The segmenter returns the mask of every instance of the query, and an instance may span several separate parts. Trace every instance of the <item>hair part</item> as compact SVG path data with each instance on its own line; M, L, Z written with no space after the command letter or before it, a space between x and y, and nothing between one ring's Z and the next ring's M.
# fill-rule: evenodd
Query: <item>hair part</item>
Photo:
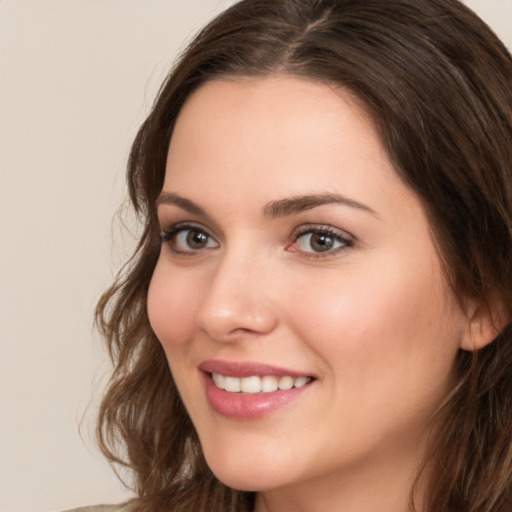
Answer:
M222 13L198 34L164 82L152 110L136 136L128 162L128 183L131 203L145 226L135 253L110 289L105 292L97 307L96 321L107 342L115 369L101 408L98 430L100 446L109 460L133 471L136 511L250 511L254 505L254 494L227 488L214 477L204 460L197 436L178 394L162 348L151 329L146 312L146 294L160 251L159 228L155 204L163 185L168 148L177 117L190 95L207 81L247 77L262 78L286 74L337 86L352 93L370 114L398 174L423 202L450 286L463 305L468 298L488 307L491 293L498 298L507 319L512 307L512 59L505 47L481 19L456 0L243 0ZM428 489L423 506L425 512L506 512L512 509L512 331L507 325L492 344L476 352L460 351L457 362L457 385L443 405L444 427L436 434L422 473Z

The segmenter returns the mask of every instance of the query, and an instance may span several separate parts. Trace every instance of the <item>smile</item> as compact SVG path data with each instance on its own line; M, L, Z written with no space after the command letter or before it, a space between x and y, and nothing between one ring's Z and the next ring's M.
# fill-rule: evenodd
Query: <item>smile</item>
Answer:
M271 414L299 400L301 396L309 395L317 380L316 376L308 375L299 371L258 363L215 360L208 360L202 362L199 366L204 384L207 401L210 407L215 413L228 418L240 420L255 420Z
M281 376L267 375L262 377L256 376L252 376L241 378L227 376L217 373L212 373L212 379L217 388L224 390L230 393L244 393L249 394L270 393L279 390L283 391L302 387L309 383L312 379L309 377L301 377L295 378L291 376Z

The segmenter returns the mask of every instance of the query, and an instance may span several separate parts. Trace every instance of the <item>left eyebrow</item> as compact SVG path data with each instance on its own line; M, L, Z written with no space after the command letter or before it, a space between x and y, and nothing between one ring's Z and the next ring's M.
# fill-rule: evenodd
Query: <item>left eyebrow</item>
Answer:
M316 194L312 195L296 196L270 202L263 209L263 215L267 218L277 218L295 214L324 205L331 204L339 204L367 212L377 217L377 213L369 207L356 201L341 195L327 193L329 194Z
M208 217L208 216L204 209L192 201L188 199L171 192L162 192L158 197L156 201L156 206L165 205L172 205L176 206L193 214L201 216Z

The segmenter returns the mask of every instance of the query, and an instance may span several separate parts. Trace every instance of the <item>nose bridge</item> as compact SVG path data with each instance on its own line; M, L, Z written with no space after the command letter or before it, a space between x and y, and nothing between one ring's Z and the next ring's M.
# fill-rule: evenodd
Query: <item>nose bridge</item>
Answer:
M215 339L221 341L229 341L245 333L265 334L274 329L277 324L276 310L271 305L271 291L268 286L268 282L272 280L272 265L268 258L258 256L248 247L241 247L228 250L221 256L208 281L207 290L198 309L196 321L197 325Z

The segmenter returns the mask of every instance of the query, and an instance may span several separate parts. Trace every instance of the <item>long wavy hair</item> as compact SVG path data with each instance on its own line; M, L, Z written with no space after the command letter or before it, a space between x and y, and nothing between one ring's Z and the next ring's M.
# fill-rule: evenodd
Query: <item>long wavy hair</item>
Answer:
M144 227L134 254L98 303L96 320L114 363L114 372L100 409L98 431L100 447L111 462L131 471L136 498L131 505L134 511L250 512L254 506L254 493L230 489L217 480L205 463L198 438L178 394L162 348L150 326L146 310L146 294L161 249L155 203L163 185L167 153L175 122L187 98L205 82L223 78L276 76L284 74L335 85L356 95L370 114L398 174L424 205L449 283L458 297L470 297L486 304L490 296L498 296L507 316L512 308L512 59L506 48L482 20L457 0L243 0L222 13L198 34L166 78L150 114L138 132L130 154L127 175L131 203ZM459 351L457 362L457 383L441 407L445 419L417 476L428 475L422 512L510 512L512 508L512 331L508 324L491 344L475 352Z

